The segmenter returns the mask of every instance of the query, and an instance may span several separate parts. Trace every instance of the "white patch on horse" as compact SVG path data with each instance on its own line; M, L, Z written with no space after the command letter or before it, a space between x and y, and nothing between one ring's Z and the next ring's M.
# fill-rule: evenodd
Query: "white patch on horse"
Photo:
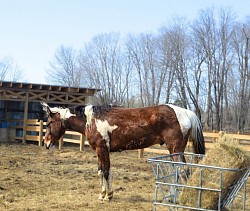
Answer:
M187 115L188 110L183 108L178 107L171 104L166 104L173 109L174 109L175 112L180 125L181 130L183 134L184 137L188 132L192 125L192 123L189 118L188 113Z
M50 141L48 141L45 143L47 148L50 146Z
M40 103L44 106L42 107L48 107L51 112L54 113L58 113L60 114L60 118L61 120L65 120L72 116L76 116L76 115L71 113L69 109L67 108L54 107L52 108L48 106L49 105L44 102ZM42 109L46 111L48 110L44 109Z
M106 146L107 144L108 149L110 149L110 143L109 143L110 141L108 133L109 132L111 133L117 128L119 127L116 125L111 126L106 119L105 121L104 121L97 119L95 121L97 129L97 130L102 136L106 141Z
M77 116L74 114L72 114L68 108L62 109L64 108L59 108L58 111L59 115L60 113L60 118L61 120L65 120L72 116Z
M93 110L93 106L91 105L89 105L85 107L85 109L84 113L86 117L86 128L92 124Z
M59 108L57 107L52 107L54 108L49 107L50 111L53 113L59 113Z

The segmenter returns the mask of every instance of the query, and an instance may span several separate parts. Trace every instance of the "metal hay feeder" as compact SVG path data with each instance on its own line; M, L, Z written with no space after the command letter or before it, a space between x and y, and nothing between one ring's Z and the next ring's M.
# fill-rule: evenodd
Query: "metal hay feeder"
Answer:
M235 198L239 198L242 202L242 210L245 211L246 209L246 188L247 180L250 174L250 168L240 169L232 169L212 166L202 165L197 164L197 160L202 159L204 155L189 153L177 153L151 158L147 160L151 165L156 179L155 184L154 207L154 211L156 211L156 206L163 206L168 207L168 210L221 210L227 206L232 207ZM197 190L198 194L196 200L197 202L195 206L191 206L181 205L179 202L179 197L181 192L184 188L188 188ZM217 209L205 209L201 207L202 200L202 196L201 198L202 191L212 191L210 192L218 194ZM218 175L220 175L218 179L218 188L207 188L203 187L204 179L202 175L205 168L214 171L218 171ZM228 171L238 172L241 176L232 184L224 197L222 193L223 185L223 174ZM186 181L187 181L194 172L195 171L199 171L200 178L198 186L187 185ZM182 162L180 158L184 155L187 161L186 163ZM174 156L178 156L178 162L173 161ZM241 189L241 194L238 193Z

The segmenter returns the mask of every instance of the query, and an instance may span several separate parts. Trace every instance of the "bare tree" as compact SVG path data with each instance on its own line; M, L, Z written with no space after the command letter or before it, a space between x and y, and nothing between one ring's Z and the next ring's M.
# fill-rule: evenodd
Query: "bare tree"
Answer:
M133 64L134 69L136 73L136 78L139 90L138 94L140 101L140 106L158 105L160 101L162 96L166 75L166 61L165 52L159 44L163 38L159 36L156 37L151 34L141 34L137 36L130 35L127 39L126 46L130 58Z
M192 26L192 30L196 40L200 45L200 47L205 54L205 59L204 63L203 68L206 68L206 86L203 88L207 89L203 91L207 93L207 98L206 103L207 105L204 118L205 120L205 127L207 128L211 128L212 130L213 124L213 115L212 104L213 100L212 95L212 81L213 83L212 74L214 66L214 58L216 50L217 45L216 42L216 26L215 21L214 12L211 8L206 10L201 10L199 17L193 22Z
M56 51L55 56L52 62L50 62L50 67L46 72L46 78L49 83L54 84L64 85L72 87L77 87L81 85L81 80L82 76L81 75L79 70L78 72L77 61L77 55L75 51L72 47L64 47L62 44Z
M250 98L250 72L249 68L250 40L250 17L246 23L237 23L237 27L236 25L233 38L234 47L236 54L236 61L238 73L236 73L236 77L238 78L237 83L234 85L237 87L235 95L238 96L237 102L237 106L235 111L236 115L236 121L237 129L241 131L244 131L245 127L250 124L249 123L248 119L249 117L250 105L249 106Z
M127 95L129 87L129 65L125 66L125 58L121 51L120 40L120 35L117 33L110 33L106 34L101 34L94 37L90 43L85 46L81 53L80 60L80 70L88 80L89 85L101 88L103 90L97 94L98 102L102 103L111 104L109 103L123 104L125 103L125 99L127 99Z
M160 76L159 83L160 81L160 86L162 86L163 91L161 94L161 98L163 98L165 103L170 103L171 99L171 94L173 90L173 88L175 73L173 69L170 66L172 59L172 48L170 36L168 36L169 32L169 31L168 27L161 27L159 31L160 31L159 39L157 59L160 72L161 70Z
M225 119L224 116L224 110L226 111L228 110L227 91L227 83L229 71L232 71L232 64L233 58L231 42L233 29L234 17L232 13L228 10L221 9L219 12L218 24L217 29L217 40L218 46L216 51L215 60L215 66L213 69L213 76L214 80L213 81L214 103L216 118L216 129L221 130L223 129L223 123Z
M5 58L0 58L0 80L15 81L22 81L23 79L23 70L14 62L12 58L4 57Z
M10 65L8 61L7 62L3 60L1 60L0 63L0 80L4 80L6 78L8 69L10 68Z
M205 89L201 87L207 83L204 83L205 77L206 72L202 68L204 64L205 58L205 54L203 50L202 50L200 46L201 46L200 40L196 38L195 33L192 33L190 39L189 38L190 43L188 55L188 59L187 64L188 67L186 72L185 73L186 81L185 79L186 84L186 88L190 99L191 100L190 104L193 104L195 112L200 119L201 119L202 115L202 110L206 109L205 100L203 97L206 94L201 90Z
M227 92L228 78L233 68L233 56L234 56L231 43L234 23L234 14L229 10L221 9L218 13L218 17L216 16L213 8L209 8L205 10L202 10L199 17L192 25L192 31L194 42L199 43L201 49L202 61L202 68L206 69L207 74L206 79L206 86L202 86L205 88L207 95L207 99L206 103L207 105L205 119L205 127L213 129L222 130L224 127L223 121L227 121L230 115L228 114L229 108Z
M142 68L143 70L143 60L141 50L140 43L136 37L131 35L129 35L126 42L126 45L129 57L131 60L135 69L136 74L137 72L137 77L135 77L134 82L135 80L135 84L133 85L135 88L138 87L139 91L138 96L140 99L140 104L141 106L145 106L146 103L144 98L143 83ZM136 83L139 84L139 86L136 86ZM137 95L137 93L134 94ZM137 82L138 79L138 83Z
M171 57L170 64L170 68L172 73L174 73L174 83L176 98L176 102L178 101L179 106L186 108L189 107L188 97L187 94L186 87L187 79L186 74L187 70L188 52L189 37L186 33L186 24L185 19L181 18L176 18L178 19L174 19L173 23L167 28L166 32L166 36L169 41L168 44L170 47L170 59Z

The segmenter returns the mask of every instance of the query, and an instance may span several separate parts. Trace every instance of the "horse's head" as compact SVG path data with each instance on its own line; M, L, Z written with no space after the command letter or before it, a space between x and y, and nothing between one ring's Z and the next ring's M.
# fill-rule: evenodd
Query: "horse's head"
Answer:
M50 146L52 146L58 142L61 137L65 132L65 128L61 120L61 115L59 111L54 109L54 108L51 109L46 103L42 102L41 103L43 109L46 113L47 118L48 118L46 130L45 135L44 143L47 149L49 149Z
M60 118L60 114L58 113L53 113L51 112L48 117L48 118L45 135L44 143L47 149L49 149L49 147L55 145L59 140L65 132L65 128Z
M45 136L44 143L47 149L49 149L49 147L55 145L64 134L65 132L65 128L63 124L60 120L56 120L56 118L49 117L48 120L48 124L47 124Z

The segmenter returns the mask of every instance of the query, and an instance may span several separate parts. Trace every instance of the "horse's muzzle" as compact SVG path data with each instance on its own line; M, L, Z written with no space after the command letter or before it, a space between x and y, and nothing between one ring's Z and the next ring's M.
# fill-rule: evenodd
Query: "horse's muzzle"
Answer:
M50 141L46 142L47 143L44 142L46 149L49 149L51 145L52 145Z

